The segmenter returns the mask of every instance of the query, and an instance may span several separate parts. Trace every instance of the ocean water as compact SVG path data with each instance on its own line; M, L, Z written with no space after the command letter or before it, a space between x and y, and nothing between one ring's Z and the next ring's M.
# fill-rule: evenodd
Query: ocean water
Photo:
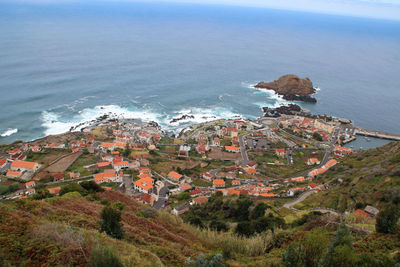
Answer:
M355 124L366 128L400 133L400 78L400 22L239 7L178 4L118 3L91 3L37 4L0 2L0 143L9 143L16 140L31 140L45 135L61 133L78 124L110 112L124 117L158 121L168 131L177 131L190 124L218 118L237 116L253 119L262 115L261 106L279 106L285 102L269 92L252 88L258 81L270 81L290 72L309 78L321 89L316 93L317 104L300 104L314 113L324 113L353 120ZM196 119L170 124L172 119L183 114L192 114Z

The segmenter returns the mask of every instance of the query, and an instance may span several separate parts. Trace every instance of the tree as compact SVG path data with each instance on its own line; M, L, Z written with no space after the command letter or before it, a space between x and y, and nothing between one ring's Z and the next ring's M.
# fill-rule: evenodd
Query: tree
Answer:
M92 180L88 181L82 181L79 185L89 192L91 193L96 192L103 192L104 190L103 188Z
M120 211L109 206L105 206L107 207L104 207L100 214L102 220L100 221L101 232L105 232L109 235L117 239L122 239L123 237L123 231L121 223L121 213Z
M393 205L389 205L383 209L379 212L376 218L376 231L382 233L395 234L397 231L397 222L399 217L399 213L395 206Z
M323 139L321 135L319 133L315 132L313 134L313 138L318 141L322 141Z
M252 224L250 222L246 221L242 222L239 222L236 227L235 229L235 233L239 235L246 236L248 237L254 234L255 231Z
M235 208L233 212L233 216L239 220L243 221L248 220L249 214L249 209L250 207L253 203L253 201L246 196L242 195L240 195L236 202Z
M130 156L132 151L131 150L128 144L126 148L123 152L123 156L128 158Z
M261 202L262 203L257 204L255 208L252 211L250 217L250 219L257 219L264 216L265 214L265 210L270 207L266 204Z
M182 193L178 194L176 198L179 200L187 200L191 198L190 193L188 192L180 192Z
M260 233L268 229L274 231L276 227L279 227L284 225L285 223L283 219L278 217L276 217L271 214L267 215L269 216L265 216L261 217L254 221L252 221L252 224L255 232Z

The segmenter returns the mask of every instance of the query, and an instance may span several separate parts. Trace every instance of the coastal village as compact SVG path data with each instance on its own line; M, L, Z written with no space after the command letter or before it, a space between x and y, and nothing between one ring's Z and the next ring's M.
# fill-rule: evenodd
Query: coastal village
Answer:
M322 116L312 117L282 114L278 117L263 117L254 121L240 119L218 120L192 126L183 130L177 136L165 134L156 122L142 123L131 120L107 120L85 128L80 132L70 132L56 136L51 136L31 142L17 142L11 145L3 145L0 155L0 163L2 199L23 199L39 194L57 195L67 184L90 180L98 184L105 190L116 190L157 209L165 209L176 215L180 215L188 211L191 206L206 203L211 195L220 192L226 197L245 195L255 199L294 199L302 194L308 194L328 190L330 185L318 182L318 176L340 163L342 157L354 153L351 149L342 146L349 138L353 138L354 129L349 121ZM368 211L358 211L373 216Z

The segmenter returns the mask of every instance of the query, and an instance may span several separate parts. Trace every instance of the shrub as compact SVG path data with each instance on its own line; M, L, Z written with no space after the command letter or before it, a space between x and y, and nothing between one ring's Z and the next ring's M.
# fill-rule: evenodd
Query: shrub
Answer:
M92 254L90 262L89 261L88 267L110 267L108 266L117 267L123 267L123 265L119 258L115 255L114 251L113 251L109 248L99 247L101 248L96 248L92 250Z
M211 220L210 226L209 224L210 229L218 231L223 231L225 232L229 230L229 228L225 222L221 221L213 220L212 222Z
M86 190L91 193L96 192L103 192L104 190L103 188L92 180L88 181L84 181L80 183L80 187L81 186Z
M77 192L81 195L86 195L87 193L87 191L79 184L75 183L71 183L62 187L59 193L60 197L61 196L67 193L72 192Z
M114 208L122 212L124 210L125 206L125 204L121 202L117 201L118 202L113 203L113 208Z
M376 231L382 233L384 233L395 234L397 230L397 222L399 217L399 213L394 205L390 205L379 212L376 218Z
M142 213L143 217L148 218L153 218L158 216L156 215L158 215L156 210L152 208L148 207L147 207L142 210L141 211L141 215Z
M105 206L107 207L104 207L100 214L102 219L100 223L101 231L117 239L122 239L123 237L123 231L121 221L121 212L109 206Z
M189 258L188 258L186 262L187 266L200 267L217 267L224 266L222 263L222 256L221 254L217 254L213 256L206 258L202 253L197 260L195 262Z

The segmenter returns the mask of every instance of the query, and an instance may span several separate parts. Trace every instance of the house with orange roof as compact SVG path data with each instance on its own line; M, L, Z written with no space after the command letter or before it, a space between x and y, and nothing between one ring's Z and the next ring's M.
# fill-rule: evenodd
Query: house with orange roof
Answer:
M278 148L276 149L275 150L275 154L279 157L280 157L284 158L285 156L285 149L283 148Z
M225 150L229 152L237 153L240 152L240 148L236 146L225 146Z
M76 179L80 177L80 173L78 172L70 172L69 175L70 179Z
M115 143L115 147L118 148L125 149L127 147L127 143L123 142L116 141L118 142Z
M129 166L129 162L127 161L120 161L116 162L113 162L113 166L116 171L119 171L123 169L127 169Z
M41 150L41 149L38 145L34 145L31 147L31 151L34 153L40 152Z
M1 160L0 158L0 169L6 166L7 163L7 159L6 158L2 158Z
M213 179L213 184L215 188L224 188L225 186L225 181L222 179L215 179L214 181Z
M103 162L99 162L97 163L97 167L102 168L102 167L106 167L111 165L111 162L107 161Z
M191 203L193 204L191 205L200 205L208 202L208 197L204 196L198 196L200 197L193 198Z
M142 178L134 182L134 186L135 190L136 190L143 193L151 193L154 187L154 179L150 178Z
M30 188L34 188L36 186L35 181L30 181L25 183L25 186L28 190Z
M335 156L341 157L352 154L353 151L349 148L339 146L335 146L334 148L334 152Z
M221 144L220 142L220 138L216 137L213 139L213 142L214 146L220 146Z
M241 184L241 181L239 180L233 180L232 183L233 186L237 186Z
M193 187L191 185L187 184L183 184L180 186L180 190L183 191L189 190Z
M169 171L168 178L171 180L175 182L178 182L179 183L183 181L184 180L184 176L174 171L171 171L170 173Z
M319 165L320 163L319 159L317 158L309 158L307 161L307 165Z
M337 160L333 159L329 160L324 166L325 169L328 169L336 165L337 164Z
M202 194L202 190L200 188L196 188L190 192L189 193L191 197L196 197L201 195Z
M227 195L232 196L232 195L236 195L239 196L240 194L240 190L238 190L234 188L228 188L227 191Z
M368 218L372 216L368 213L360 209L358 209L354 211L354 213L357 217L358 216L366 218Z
M312 183L307 187L310 189L315 189L319 186L317 184L313 183Z
M215 177L209 172L204 172L202 176L204 177L202 178L208 181L210 181L214 179Z
M46 147L52 149L63 149L65 148L65 144L61 144L53 142L53 143L48 144Z
M64 174L62 173L56 173L52 175L54 179L54 181L64 181Z
M295 177L297 178L292 178L291 181L296 182L304 182L305 181L305 177Z
M112 181L108 178L104 177L104 173L99 173L95 175L94 182L98 184L100 184L106 182L110 182Z
M49 193L55 195L59 194L59 193L61 189L61 188L59 185L58 187L50 188L48 188Z
M22 173L19 171L13 171L9 170L8 172L7 170L6 177L12 178L15 178L20 177Z
M17 155L17 154L21 153L21 149L19 148L15 148L13 149L8 151L7 153L11 156Z
M243 169L247 174L252 175L256 175L258 173L256 169L252 168L243 168Z
M114 149L114 144L112 143L107 142L103 142L101 145L101 146L103 149L113 151Z
M259 196L264 197L275 197L274 193L260 193Z
M151 195L147 193L143 193L139 199L139 201L145 204L149 204L147 205L153 206L154 201L154 197Z
M35 162L31 162L19 160L16 160L12 162L10 166L11 170L18 171L30 171L34 172L39 168L39 164L38 164Z

